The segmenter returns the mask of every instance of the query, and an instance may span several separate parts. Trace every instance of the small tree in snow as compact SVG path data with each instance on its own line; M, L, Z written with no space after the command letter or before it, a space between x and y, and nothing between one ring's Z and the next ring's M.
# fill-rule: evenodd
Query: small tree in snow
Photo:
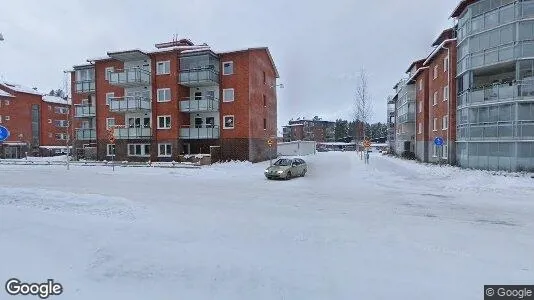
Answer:
M371 96L369 95L368 86L367 74L363 67L360 71L360 75L358 78L354 111L354 120L356 123L361 122L366 125L372 116L372 107ZM363 139L365 140L366 136L364 129Z

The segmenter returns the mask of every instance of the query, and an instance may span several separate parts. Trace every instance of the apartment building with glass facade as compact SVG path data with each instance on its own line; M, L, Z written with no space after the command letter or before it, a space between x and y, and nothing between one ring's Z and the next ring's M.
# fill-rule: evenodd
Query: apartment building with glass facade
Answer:
M249 160L255 162L268 159L271 153L276 153L276 149L268 147L267 140L276 136L277 103L276 94L276 81L279 76L268 48L252 48L228 52L215 53L208 45L196 45L186 39L156 45L156 50L146 51L137 49L107 53L105 57L87 60L87 64L75 66L71 78L76 121L76 156L101 160L113 159L135 161L180 161L184 155L205 154L215 154L221 159Z
M534 1L494 0L463 0L454 10L452 15L457 21L457 91L458 95L457 118L457 156L459 165L463 167L497 170L508 170L513 171L534 170L534 12Z
M395 94L392 99L387 102L394 102L395 112L394 116L395 122L395 143L393 151L398 155L402 155L406 153L415 153L415 124L416 120L415 111L415 84L408 81L407 78L402 79L394 86ZM413 71L410 69L408 74Z

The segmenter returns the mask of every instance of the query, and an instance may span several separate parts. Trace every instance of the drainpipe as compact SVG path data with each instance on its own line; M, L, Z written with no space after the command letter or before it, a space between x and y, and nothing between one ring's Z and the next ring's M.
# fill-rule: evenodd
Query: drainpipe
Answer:
M447 161L450 165L450 133L449 135L451 117L450 116L450 109L451 95L450 74L451 69L450 68L450 63L451 59L450 54L450 49L443 44L440 48L447 50L447 56L448 60L447 65L447 82L448 90L447 111L447 119L448 123L447 130Z

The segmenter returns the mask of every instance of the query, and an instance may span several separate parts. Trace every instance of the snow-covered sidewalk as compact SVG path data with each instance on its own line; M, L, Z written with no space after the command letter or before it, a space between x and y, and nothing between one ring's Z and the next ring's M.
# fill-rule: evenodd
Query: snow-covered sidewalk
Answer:
M168 169L122 168L72 166L69 172L62 166L0 166L0 280L16 277L28 282L40 282L52 277L64 286L65 294L50 299L385 299L480 299L484 284L529 284L534 276L534 238L534 179L494 176L486 172L422 165L387 157L373 155L368 166L353 152L326 152L305 158L309 165L308 176L288 181L266 181L262 172L268 164L233 163L212 165L198 169Z

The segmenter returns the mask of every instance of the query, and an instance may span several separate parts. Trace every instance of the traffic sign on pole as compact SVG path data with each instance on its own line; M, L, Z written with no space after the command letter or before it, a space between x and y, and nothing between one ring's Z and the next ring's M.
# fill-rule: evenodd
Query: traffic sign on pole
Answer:
M10 134L9 130L5 127L1 125L0 126L0 142L7 140L9 138Z
M434 144L438 146L442 146L444 143L443 138L439 137L436 137L434 140Z

